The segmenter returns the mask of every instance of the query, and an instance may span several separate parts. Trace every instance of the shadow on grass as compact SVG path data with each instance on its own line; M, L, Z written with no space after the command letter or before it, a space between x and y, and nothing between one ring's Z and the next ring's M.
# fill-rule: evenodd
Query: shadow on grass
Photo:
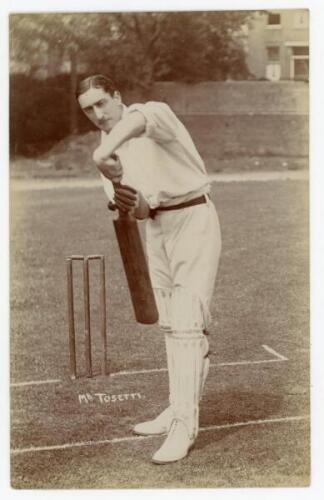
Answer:
M246 391L245 392L235 391L227 392L214 392L203 398L201 405L200 416L200 427L218 426L250 421L263 420L275 417L282 405L283 395L275 395L268 393L261 393ZM213 433L213 442L222 440L225 436L236 433L242 427L231 427L226 429L217 430L217 434ZM201 433L194 448L201 449L206 447L211 441L210 434L206 433Z

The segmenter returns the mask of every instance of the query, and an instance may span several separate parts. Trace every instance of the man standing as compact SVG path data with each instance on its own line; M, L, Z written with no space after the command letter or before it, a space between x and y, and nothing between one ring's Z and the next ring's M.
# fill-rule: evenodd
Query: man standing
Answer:
M94 75L80 82L77 95L80 106L86 115L101 131L101 145L94 151L93 158L100 172L108 198L122 211L132 210L137 219L146 219L146 240L149 270L159 314L159 324L165 335L169 380L169 406L153 420L137 424L134 428L134 432L141 435L155 435L167 433L166 440L152 458L153 462L161 464L183 459L193 445L198 433L199 423L199 402L209 368L207 330L209 319L209 306L215 282L221 247L221 237L217 213L209 197L210 183L203 163L187 130L167 105L158 101L132 105L127 108L122 102L120 94L111 80L101 75ZM124 182L114 191L112 182Z

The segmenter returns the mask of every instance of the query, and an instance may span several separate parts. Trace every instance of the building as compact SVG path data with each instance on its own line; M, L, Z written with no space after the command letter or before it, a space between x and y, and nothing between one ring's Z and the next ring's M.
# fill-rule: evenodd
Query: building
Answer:
M250 71L253 76L258 79L267 79L272 81L285 80L308 80L309 68L309 11L304 9L289 9L283 10L260 11L255 14L245 32L245 37L244 44L247 55L247 63Z

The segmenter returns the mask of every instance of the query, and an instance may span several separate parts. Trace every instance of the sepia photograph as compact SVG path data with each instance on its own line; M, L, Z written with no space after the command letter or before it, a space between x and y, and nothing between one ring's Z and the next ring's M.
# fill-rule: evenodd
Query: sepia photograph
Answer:
M216 2L213 10L123 10L87 11L12 11L8 12L9 77L10 288L10 484L14 490L151 489L242 488L305 488L311 485L310 393L311 389L310 336L309 159L310 9L297 7L256 9L218 8Z

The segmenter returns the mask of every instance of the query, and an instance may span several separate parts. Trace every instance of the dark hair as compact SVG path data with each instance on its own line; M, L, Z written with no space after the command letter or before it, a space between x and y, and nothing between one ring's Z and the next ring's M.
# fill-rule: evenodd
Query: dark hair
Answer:
M77 98L91 88L102 88L106 92L112 95L117 89L116 86L112 80L103 75L99 74L98 75L94 75L86 78L80 81L77 88L76 93Z

